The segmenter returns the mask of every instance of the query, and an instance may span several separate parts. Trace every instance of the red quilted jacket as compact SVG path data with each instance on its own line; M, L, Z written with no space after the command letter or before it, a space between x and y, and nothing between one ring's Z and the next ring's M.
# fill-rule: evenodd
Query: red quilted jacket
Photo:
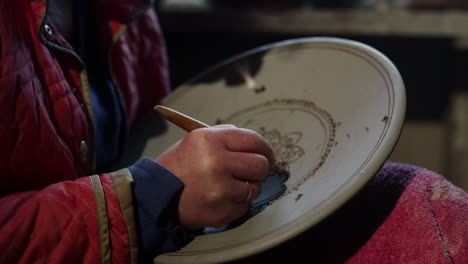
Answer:
M100 262L133 263L137 262L137 247L131 190L132 178L127 168L104 175L93 175L94 159L93 117L86 72L80 59L54 26L47 20L47 0L0 0L0 213L0 263L96 263ZM100 49L123 99L130 126L140 114L150 109L169 90L164 44L151 1L119 0L97 0L96 10L97 24L100 40L96 44Z

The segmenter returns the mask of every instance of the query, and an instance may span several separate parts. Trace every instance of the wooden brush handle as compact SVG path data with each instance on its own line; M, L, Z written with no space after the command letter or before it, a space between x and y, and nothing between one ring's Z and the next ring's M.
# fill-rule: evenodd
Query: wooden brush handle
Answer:
M163 117L167 120L185 130L185 131L189 132L195 129L202 128L206 128L211 127L199 121L184 114L169 108L159 105L158 105L153 109L157 112Z

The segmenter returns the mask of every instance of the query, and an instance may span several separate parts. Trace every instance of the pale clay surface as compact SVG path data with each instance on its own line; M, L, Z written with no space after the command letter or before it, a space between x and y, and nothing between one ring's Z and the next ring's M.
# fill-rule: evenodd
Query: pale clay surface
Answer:
M403 82L396 68L385 56L372 48L360 43L336 38L308 38L278 44L263 49L263 56L244 55L223 66L224 71L210 83L188 84L179 88L162 103L167 106L192 116L210 125L222 122L253 129L263 134L273 146L278 160L284 162L290 170L290 178L286 183L289 191L265 210L237 228L225 232L197 237L194 241L180 251L159 256L155 261L167 263L202 263L234 260L266 250L300 233L318 222L335 210L354 194L374 174L387 158L396 143L404 121L405 103L405 94ZM154 157L183 136L185 132L169 123L167 129L161 136L151 138L146 144L143 155ZM222 76L232 73L245 80L237 85L227 85ZM249 63L260 58L261 64L256 73L249 72Z

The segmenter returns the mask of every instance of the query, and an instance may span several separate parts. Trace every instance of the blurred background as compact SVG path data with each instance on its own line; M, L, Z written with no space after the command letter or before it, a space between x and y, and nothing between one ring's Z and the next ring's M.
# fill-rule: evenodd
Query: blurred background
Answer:
M379 50L391 59L403 76L407 93L407 109L406 122L400 139L389 160L408 163L438 172L458 186L468 191L468 0L165 0L158 3L157 8L168 48L172 86L176 87L210 66L243 51L280 40L300 37L321 36L331 36L348 38L368 44Z

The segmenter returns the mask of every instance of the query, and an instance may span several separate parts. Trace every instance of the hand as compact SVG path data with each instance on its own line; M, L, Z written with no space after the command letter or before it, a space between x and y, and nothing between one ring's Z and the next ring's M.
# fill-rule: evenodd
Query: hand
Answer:
M266 177L270 168L274 163L274 156L272 148L264 138L254 131L246 129L241 129L231 125L221 125L210 128L203 128L194 130L159 156L156 160L180 179L185 186L180 196L178 207L178 213L181 224L188 228L220 227L231 222L244 215L249 208L250 204L261 192L260 182Z

